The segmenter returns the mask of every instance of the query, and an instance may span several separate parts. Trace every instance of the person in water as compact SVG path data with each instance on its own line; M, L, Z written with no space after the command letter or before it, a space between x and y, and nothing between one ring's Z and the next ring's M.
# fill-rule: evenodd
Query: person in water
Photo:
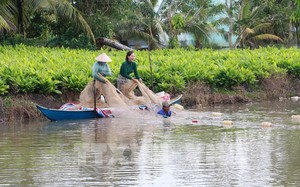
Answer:
M162 102L162 109L157 112L157 114L162 115L164 117L171 117L172 113L172 111L170 109L170 105L167 101L163 101L165 102Z

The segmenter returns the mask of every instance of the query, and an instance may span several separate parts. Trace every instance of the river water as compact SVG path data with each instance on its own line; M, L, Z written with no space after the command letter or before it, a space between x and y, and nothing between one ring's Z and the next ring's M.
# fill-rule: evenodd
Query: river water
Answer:
M300 118L292 118L292 115L300 114L300 101L295 102L285 100L283 101L235 106L227 106L201 109L200 111L179 110L173 109L176 113L169 119L164 119L147 115L125 116L118 118L71 121L60 122L36 121L28 123L3 125L0 128L0 186L161 186L299 186L300 182Z

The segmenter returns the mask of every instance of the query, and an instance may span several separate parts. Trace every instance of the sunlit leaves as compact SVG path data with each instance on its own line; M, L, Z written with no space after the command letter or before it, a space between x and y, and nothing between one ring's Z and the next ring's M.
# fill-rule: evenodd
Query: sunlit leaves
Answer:
M4 95L8 93L9 86L1 79L0 80L0 95Z
M208 49L204 49L200 51L192 51L181 49L170 49L147 51L135 51L139 74L145 83L149 87L153 85L153 91L157 92L164 91L172 93L177 92L182 92L189 83L194 82L199 82L208 84L213 88L223 88L230 89L235 86L246 85L254 85L258 84L260 80L274 76L283 76L288 75L292 77L300 77L300 52L298 48L280 49L268 47L254 50L231 50L215 51ZM61 49L39 48L20 45L15 47L8 46L4 47L0 47L0 95L4 95L10 93L29 93L52 94L60 94L63 92L81 92L85 86L92 78L92 74L91 69L94 62L94 58L100 53L105 52L110 56L113 61L109 63L114 76L108 78L115 86L121 64L124 60L126 51L96 51ZM150 69L149 54L152 62L152 73Z
M185 22L183 16L180 14L175 14L172 18L171 20L172 26L174 29L180 29L185 26Z
M95 43L94 35L90 27L84 18L81 14L79 10L78 10L67 0L39 0L15 1L1 0L0 5L0 29L12 30L14 28L20 29L19 33L23 34L25 33L22 29L28 28L30 24L30 17L36 12L40 11L53 12L57 16L65 18L69 21L72 21L85 31L88 37Z

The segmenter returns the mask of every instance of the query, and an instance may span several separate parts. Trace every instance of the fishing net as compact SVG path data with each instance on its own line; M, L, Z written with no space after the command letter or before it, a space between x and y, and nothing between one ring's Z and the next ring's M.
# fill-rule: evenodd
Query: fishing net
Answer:
M95 86L95 90L96 106L97 108L110 107L128 107L136 105L145 105L149 108L152 108L153 105L161 106L162 98L154 93L143 83L138 82L137 84L132 81L127 81L122 87L122 91L118 90L115 86L108 81L104 84L98 81L95 81L95 85L93 83L93 81L90 81L81 93L80 96L80 105L86 107L90 108L94 107L94 86ZM135 93L135 89L138 88L141 94L138 97ZM101 100L101 94L105 100ZM106 80L108 79L103 78Z
M91 108L95 107L94 106L94 94L95 94L96 102L96 107L106 107L106 104L99 99L101 96L100 89L95 89L95 93L94 92L94 85L93 81L90 81L81 93L79 99L80 105L84 107Z
M121 97L122 93L119 90L118 91L114 85L112 85L108 80L106 84L101 83L97 81L96 82L96 88L98 88L99 83L102 90L101 91L109 107L124 107L129 105L126 102L125 98L123 98Z
M121 90L121 91L124 95L126 97L129 99L129 103L127 104L132 105L138 105L145 104L146 102L146 101L145 97L141 96L136 96L134 92L135 88L136 89L137 85L138 84L133 82L133 81L128 81L122 85Z
M162 102L162 98L149 89L144 83L139 82L135 83L132 81L128 81L122 85L122 93L132 102L129 104L141 105L141 104L145 105L150 106L154 104L159 104ZM134 92L137 87L141 94L138 97Z
M150 104L160 104L162 101L162 99L151 90L143 83L138 82L137 84L143 96L149 105Z
M98 108L105 107L121 107L128 106L128 105L125 101L124 102L125 98L121 98L120 94L116 91L118 91L109 81L105 84L102 83L98 81L95 81L95 85L94 84L93 81L90 81L81 93L79 101L80 101L80 105L86 107L90 108L94 107L94 92L95 92L96 103L96 107ZM101 94L104 98L104 100L101 99ZM94 86L95 86L95 91L94 90Z

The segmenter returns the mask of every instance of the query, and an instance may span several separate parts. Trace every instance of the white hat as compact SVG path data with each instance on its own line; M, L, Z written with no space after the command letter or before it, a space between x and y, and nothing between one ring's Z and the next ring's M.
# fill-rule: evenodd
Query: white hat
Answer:
M111 62L112 61L111 58L104 53L101 54L94 59L98 61L101 62Z
M165 107L171 106L170 105L167 101L163 101L165 102L162 102L162 106Z

